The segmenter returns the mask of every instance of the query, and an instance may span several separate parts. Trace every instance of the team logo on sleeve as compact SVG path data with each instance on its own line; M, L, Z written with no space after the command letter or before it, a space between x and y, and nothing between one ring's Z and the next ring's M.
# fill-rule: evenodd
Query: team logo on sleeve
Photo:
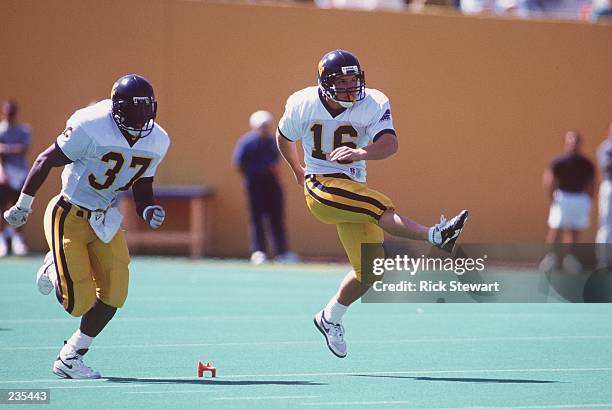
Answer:
M387 109L380 119L379 122L390 121L391 119L391 113L390 109Z

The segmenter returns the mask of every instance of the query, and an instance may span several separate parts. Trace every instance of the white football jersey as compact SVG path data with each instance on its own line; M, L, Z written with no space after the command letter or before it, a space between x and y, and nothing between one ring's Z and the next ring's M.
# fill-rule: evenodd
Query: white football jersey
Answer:
M120 193L129 189L136 180L143 177L153 177L159 164L165 155L169 146L169 137L165 130L155 122L153 131L147 136L138 140L134 145L130 146L112 118L111 110L112 104L111 100L105 100L77 111L67 120L66 129L57 139L56 144L72 162L64 167L62 174L62 194L72 203L91 210L106 209L112 205Z
M301 140L304 151L304 159L306 167L306 174L323 174L342 173L361 183L366 181L366 161L362 160L344 164L329 160L329 156L334 149L344 145L356 148L364 148L378 136L387 132L395 134L391 116L390 106L388 98L381 91L366 88L364 99L358 102L335 117L331 115L322 102L318 87L314 86L306 88L295 93L288 98L284 114L279 123L279 131L286 138L292 141Z

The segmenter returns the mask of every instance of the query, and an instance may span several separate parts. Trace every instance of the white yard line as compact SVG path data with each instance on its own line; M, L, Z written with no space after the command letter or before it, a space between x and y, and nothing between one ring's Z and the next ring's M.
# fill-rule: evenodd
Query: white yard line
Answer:
M156 394L169 395L176 394L199 393L217 393L227 391L226 389L201 389L199 390L167 390L161 391L157 390L153 391L135 391L123 392L126 394Z
M244 397L224 397L212 398L212 400L285 400L304 399L308 399L317 398L320 396L246 396Z
M373 340L351 340L351 344L373 344L377 345L400 344L441 343L466 343L500 342L507 341L511 342L530 341L552 341L557 340L561 341L570 340L612 340L612 335L579 335L575 336L512 336L461 338L439 338L417 339L395 339ZM157 344L101 345L96 345L95 350L114 350L170 348L213 347L257 346L300 345L319 344L322 342L313 340L309 341L300 340L298 341L237 342L194 343ZM0 351L17 351L58 350L57 344L50 346L8 346L0 347Z
M184 315L178 316L156 317L151 316L143 317L136 316L132 317L121 317L120 321L148 322L173 321L195 321L202 320L217 321L240 320L291 320L312 319L312 315L308 314L294 314L292 315L243 315L231 316L209 315ZM591 312L587 313L575 312L565 312L555 313L551 312L515 313L506 312L492 313L469 313L469 318L524 317L546 317L561 316L565 318L570 317L597 317L602 316L609 317L610 313L606 312ZM410 313L394 313L384 314L384 319L400 319L398 318L420 320L424 318L441 317L451 318L456 317L465 318L466 313L427 312L427 303L411 303ZM67 322L66 317L56 317L54 318L18 319L6 319L0 318L0 326L6 327L11 324L30 324L37 323L46 324L52 322ZM364 313L353 316L357 320L372 318L381 319L381 314L374 314ZM418 314L414 312L417 307L425 308L425 313Z
M612 403L599 403L597 404L570 404L548 405L518 406L478 406L456 407L432 408L410 408L413 410L521 410L554 409L571 409L582 408L586 409L591 408L612 408ZM406 404L414 404L414 401L400 400L396 401L364 401L326 402L311 402L301 403L302 405L309 406L344 406L369 405Z

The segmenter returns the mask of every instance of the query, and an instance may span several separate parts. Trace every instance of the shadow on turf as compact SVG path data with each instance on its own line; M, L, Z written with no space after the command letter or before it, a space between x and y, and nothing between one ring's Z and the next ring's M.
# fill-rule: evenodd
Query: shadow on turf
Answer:
M0 331L11 331L14 329L6 328L0 328Z
M267 380L221 380L208 378L188 379L157 379L121 377L103 377L108 381L114 383L136 383L167 384L190 384L195 385L199 384L206 385L233 385L237 386L246 385L287 385L291 386L298 385L312 386L319 385L328 385L325 383L321 383L306 381L289 381Z
M559 381L542 380L520 379L501 379L479 378L446 378L425 377L403 376L381 375L371 375L364 374L360 375L353 375L357 377L372 377L387 378L408 379L420 381L437 381L456 382L479 383L502 383L531 384L536 384L559 383Z

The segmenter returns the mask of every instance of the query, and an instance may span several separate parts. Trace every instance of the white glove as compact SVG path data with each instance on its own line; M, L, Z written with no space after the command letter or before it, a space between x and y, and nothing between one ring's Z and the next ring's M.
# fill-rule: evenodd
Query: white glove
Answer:
M34 199L32 196L22 193L21 194L16 204L11 207L11 208L4 212L4 218L11 226L15 227L19 227L23 225L27 222L28 217L32 212L31 205Z
M153 206L148 206L144 209L143 214L143 218L149 225L153 229L157 229L163 224L165 217L165 211L161 206L157 205L151 205Z

